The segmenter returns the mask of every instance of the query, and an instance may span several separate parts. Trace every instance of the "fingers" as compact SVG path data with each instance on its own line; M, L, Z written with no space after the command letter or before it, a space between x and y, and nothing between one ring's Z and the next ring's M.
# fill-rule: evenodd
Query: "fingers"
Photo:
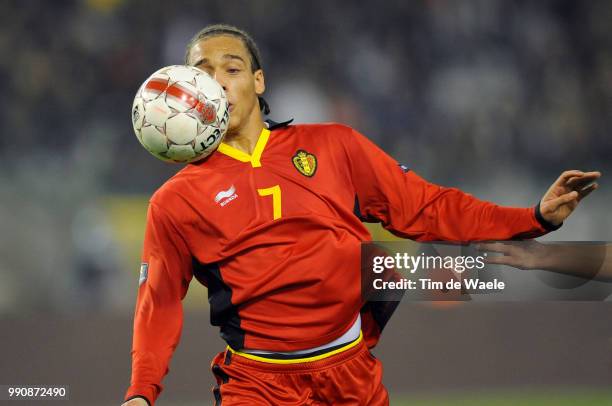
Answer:
M499 253L507 255L511 255L514 247L512 245L499 242L493 243L479 243L476 248L482 252L490 252Z
M603 174L599 171L592 171L588 172L585 172L585 175L588 176L592 176L596 178L600 178L602 175Z
M556 185L561 186L565 186L568 180L569 180L574 177L581 177L585 174L583 171L577 170L567 170L569 171L564 171L559 177L555 183Z
M577 170L570 170L562 173L546 195L550 195L551 189L556 194L561 196L546 201L548 211L555 211L560 205L568 204L573 210L579 202L599 187L595 181L601 177L601 172L597 171L584 172Z
M557 210L561 205L568 204L577 200L579 194L577 191L573 191L562 195L556 198L549 200L545 202L546 206L546 211L551 212ZM543 204L540 209L544 210Z
M580 176L574 176L567 180L565 186L570 188L574 190L579 190L583 188L601 177L601 172L588 172Z
M494 243L481 243L477 245L477 249L482 252L504 254L502 255L489 255L485 258L484 262L488 264L502 265L506 265L518 268L522 268L522 260L521 249L511 243L496 242Z
M586 187L579 191L578 201L580 201L590 194L592 192L597 189L598 189L599 185L596 183L594 183Z
M533 240L526 240L524 241L515 241L488 243L479 243L476 248L482 252L501 254L503 255L487 255L483 262L489 265L501 265L510 266L519 269L538 269L538 265L547 254L545 245Z
M580 183L583 186L601 177L601 172L595 171L586 172L578 170L569 170L563 172L555 182L555 186L568 187L575 189Z
M490 264L511 266L512 267L522 269L524 265L521 259L517 257L513 256L501 255L503 256L491 256L486 258L485 263Z

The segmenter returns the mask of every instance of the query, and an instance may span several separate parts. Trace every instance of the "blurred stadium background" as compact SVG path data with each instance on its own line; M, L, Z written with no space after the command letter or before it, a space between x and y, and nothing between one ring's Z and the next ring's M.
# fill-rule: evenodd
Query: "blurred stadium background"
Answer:
M357 128L402 162L433 182L463 189L479 197L508 205L532 206L563 169L599 169L605 174L600 188L550 240L611 240L612 94L612 1L565 1L432 0L406 2L241 0L189 1L100 0L10 1L0 2L0 127L0 384L68 384L74 405L118 404L129 381L131 325L147 197L180 167L157 162L138 144L130 125L131 100L141 82L158 67L182 62L186 42L204 25L221 21L243 27L253 35L262 50L273 120L295 118L297 122L339 121ZM435 307L427 304L402 304L376 353L386 363L385 379L393 395L392 404L516 405L612 404L612 337L610 287L590 282L602 301L587 303L566 302L496 303ZM206 292L193 282L187 302L186 328L159 405L205 404L210 398L209 359L224 346L208 323ZM522 283L530 284L536 276L522 273ZM372 230L378 238L387 238L377 229Z

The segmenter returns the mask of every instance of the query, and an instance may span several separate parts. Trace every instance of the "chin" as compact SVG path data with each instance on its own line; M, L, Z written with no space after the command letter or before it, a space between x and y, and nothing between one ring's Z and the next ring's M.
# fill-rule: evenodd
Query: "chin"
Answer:
M230 120L228 124L228 127L226 132L226 136L230 135L230 136L235 133L239 130L239 126L235 119L230 118Z
M238 128L241 121L237 111L232 112L234 113L230 113L230 118L228 124L228 128Z

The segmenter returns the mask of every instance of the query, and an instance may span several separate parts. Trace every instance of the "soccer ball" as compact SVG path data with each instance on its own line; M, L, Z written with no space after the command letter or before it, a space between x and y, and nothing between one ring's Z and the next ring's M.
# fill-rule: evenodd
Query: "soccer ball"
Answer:
M136 136L140 142L152 155L166 162L188 163L200 160L208 156L217 148L226 132L229 120L228 102L224 91L220 84L203 71L192 66L173 65L161 69L152 74L142 85L135 96L132 108L132 123Z

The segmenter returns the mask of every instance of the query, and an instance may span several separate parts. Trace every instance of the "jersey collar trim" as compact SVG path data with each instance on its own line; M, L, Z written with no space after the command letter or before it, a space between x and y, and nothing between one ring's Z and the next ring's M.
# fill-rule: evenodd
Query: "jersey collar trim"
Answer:
M270 119L266 119L265 122L267 126L268 129L272 131L273 130L280 128L286 127L294 121L294 119L290 119L282 122L276 122Z
M218 151L241 162L249 162L253 168L261 167L261 156L268 141L270 134L270 130L263 128L260 134L252 154L248 154L240 150L222 142L218 147Z

